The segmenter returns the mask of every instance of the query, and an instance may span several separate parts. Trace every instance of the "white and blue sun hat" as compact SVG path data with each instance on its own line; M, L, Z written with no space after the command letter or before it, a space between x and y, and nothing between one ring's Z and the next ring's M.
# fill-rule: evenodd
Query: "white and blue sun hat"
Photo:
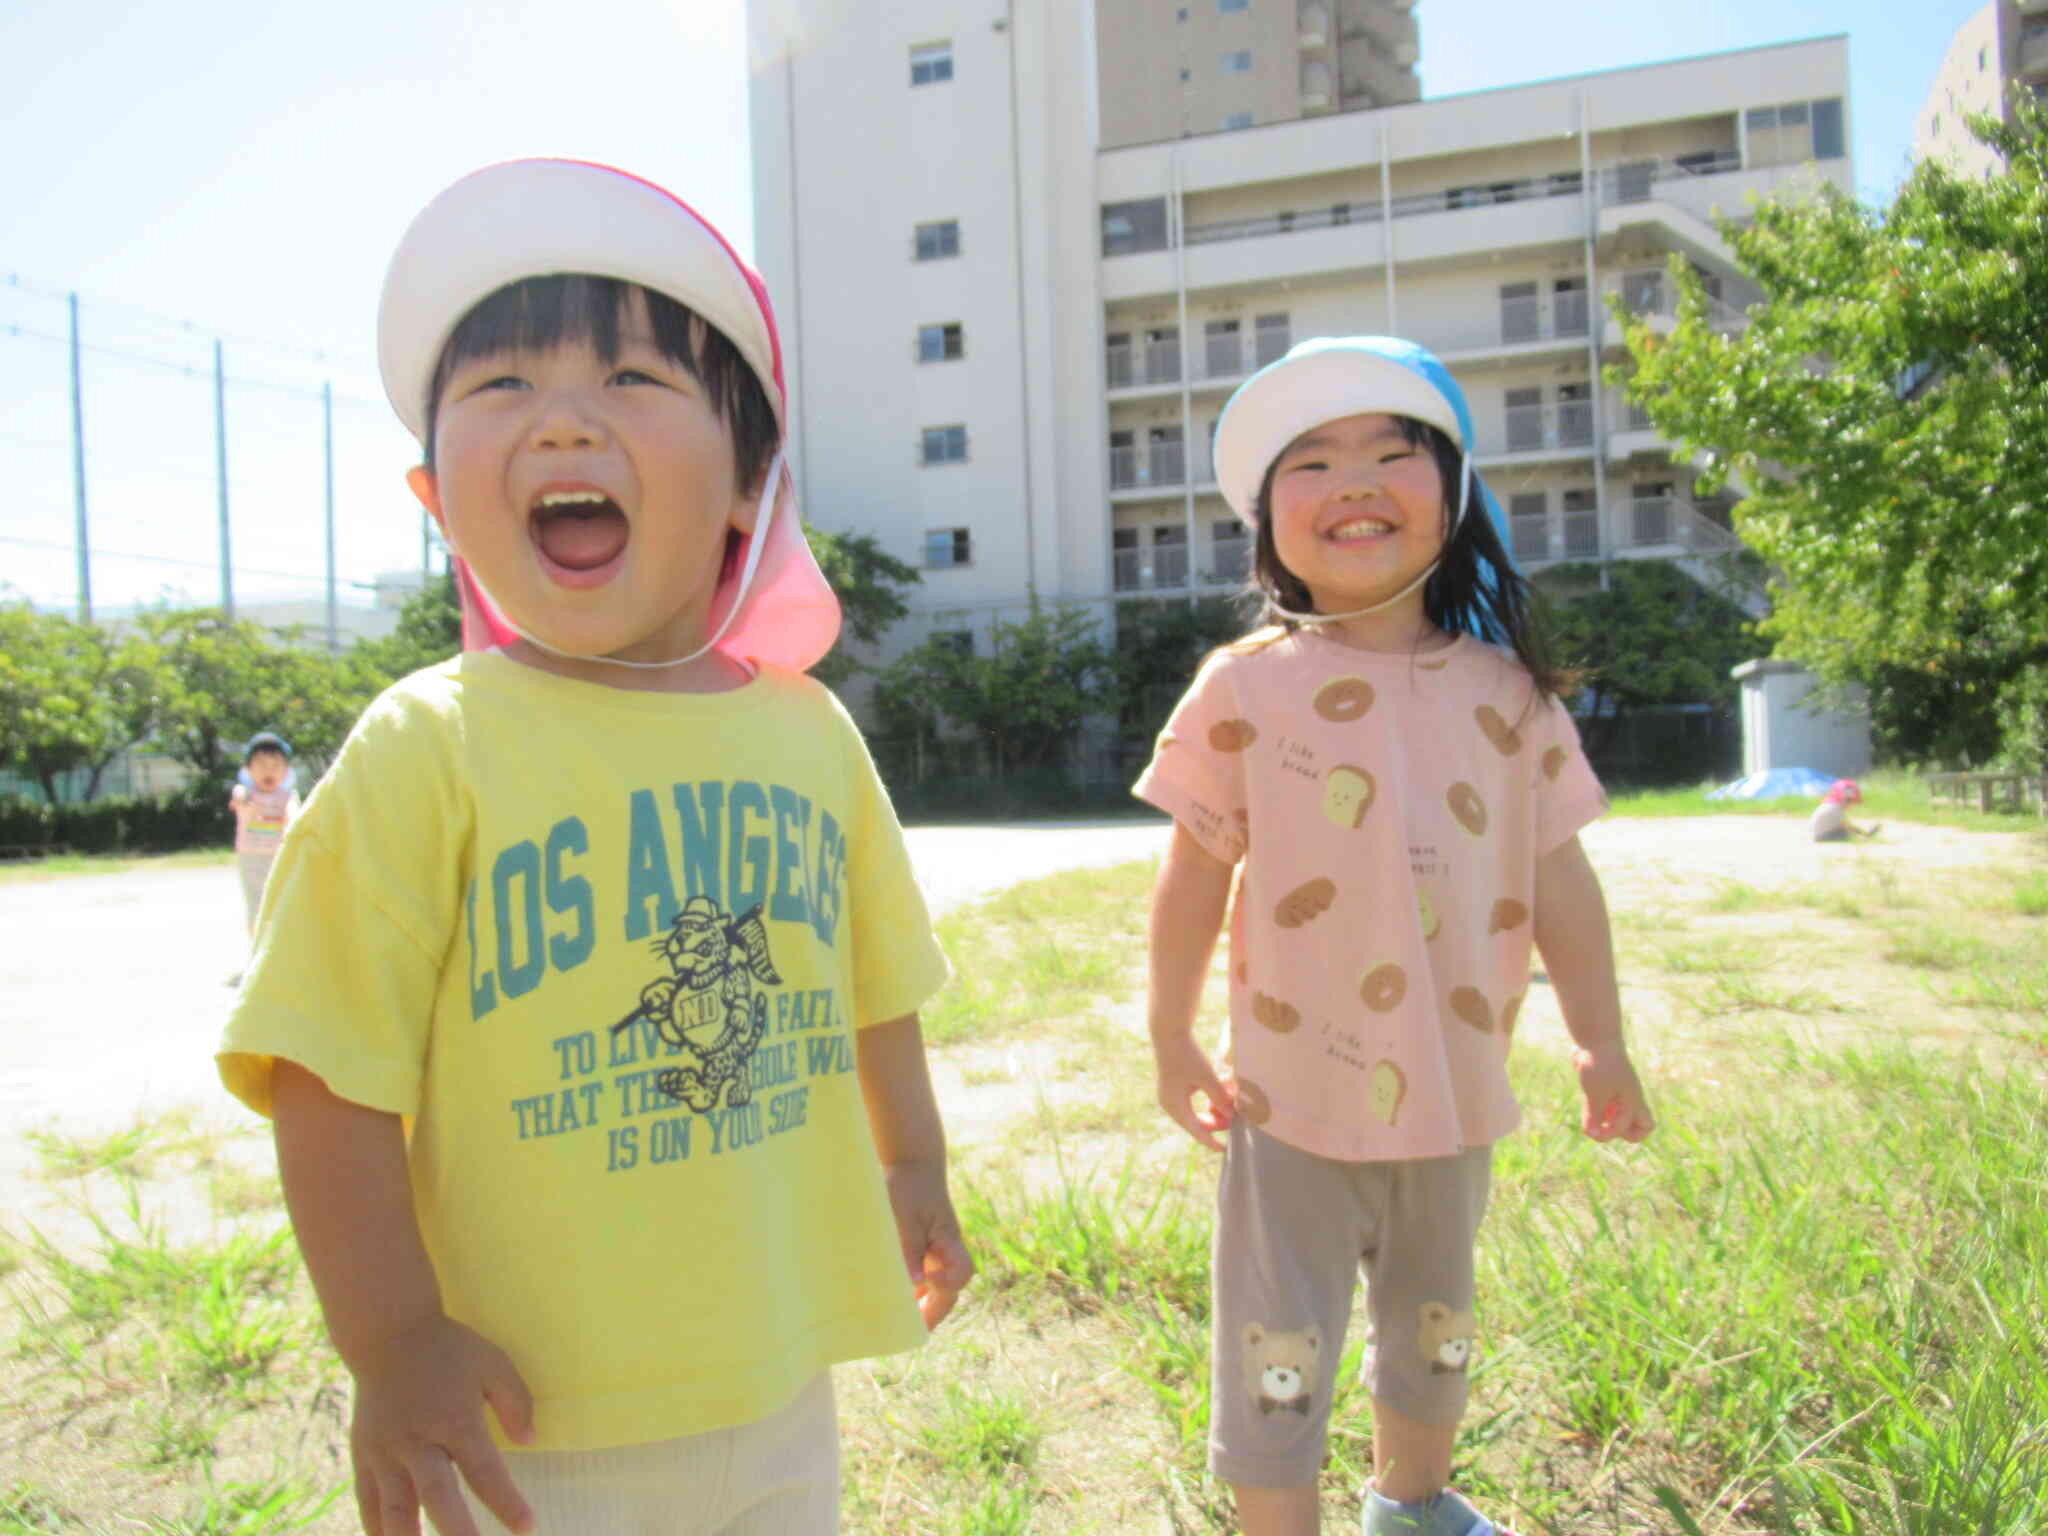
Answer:
M1465 519L1469 489L1476 483L1487 515L1493 523L1504 556L1509 547L1508 530L1497 499L1472 471L1474 435L1469 407L1460 386L1434 353L1415 343L1386 335L1309 338L1252 376L1233 393L1217 423L1214 444L1215 473L1224 497L1240 519L1256 528L1258 493L1273 462L1298 436L1326 422L1358 414L1389 414L1413 418L1441 430L1461 452L1460 487L1445 540L1447 546ZM1401 600L1436 571L1436 561L1399 593L1367 608L1337 615L1274 609L1299 623L1328 623L1373 612ZM1482 559L1481 580L1492 586L1501 575Z

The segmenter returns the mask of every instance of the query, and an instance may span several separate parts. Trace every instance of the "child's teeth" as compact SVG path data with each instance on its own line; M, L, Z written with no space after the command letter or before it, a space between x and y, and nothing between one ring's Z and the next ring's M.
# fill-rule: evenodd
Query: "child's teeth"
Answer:
M599 492L558 492L545 494L541 499L541 504L546 507L581 504L593 504L602 503L606 498Z

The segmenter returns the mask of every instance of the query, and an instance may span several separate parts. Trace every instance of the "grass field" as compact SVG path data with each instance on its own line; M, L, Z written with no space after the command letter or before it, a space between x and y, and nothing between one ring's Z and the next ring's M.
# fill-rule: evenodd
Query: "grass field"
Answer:
M1629 1005L1661 1128L1644 1148L1601 1147L1582 1138L1562 1043L1525 1039L1514 1068L1528 1123L1497 1151L1495 1196L1481 1240L1481 1349L1456 1478L1478 1504L1532 1534L2032 1536L2048 1523L2048 843L2034 837L2010 860L1903 879L1858 867L1833 886L1713 883L1614 915ZM944 920L944 938L964 977L928 1015L936 1055L977 1083L1002 1083L1024 1045L1053 1047L1045 1085L1016 1080L1020 1119L956 1156L956 1191L983 1274L930 1349L840 1371L849 1533L953 1535L1231 1531L1228 1495L1205 1477L1210 1158L1161 1129L1138 1010L1147 865L1036 881ZM84 1241L59 1244L9 1221L0 1231L0 1533L131 1532L210 1536L354 1530L345 1463L346 1380L327 1354L260 1142L175 1116L87 1142L45 1133L31 1145L41 1176L92 1213ZM1362 1344L1353 1327L1322 1487L1327 1530L1356 1529L1357 1491L1370 1459L1368 1404L1350 1380ZM161 1212L198 1201L204 1237L174 1236Z

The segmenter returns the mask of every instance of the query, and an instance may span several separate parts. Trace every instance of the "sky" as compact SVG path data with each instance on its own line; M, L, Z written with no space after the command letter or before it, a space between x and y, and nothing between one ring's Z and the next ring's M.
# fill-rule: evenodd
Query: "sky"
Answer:
M744 0L358 1L347 7L279 5L274 1L10 0L0 7L0 445L14 474L0 514L0 586L65 609L76 601L75 507L66 294L79 295L85 461L96 610L155 600L218 601L219 537L213 343L220 341L236 601L320 597L325 566L322 383L332 386L337 559L345 603L367 603L374 573L422 565L422 524L401 479L415 448L383 403L374 365L374 314L385 261L412 214L441 187L485 162L536 153L614 162L679 192L750 253L752 232ZM1983 0L1729 0L1689 7L1644 0L1583 0L1562 9L1515 0L1417 0L1425 97L1838 33L1850 35L1852 152L1863 197L1886 202L1907 168L1912 121L1952 34Z

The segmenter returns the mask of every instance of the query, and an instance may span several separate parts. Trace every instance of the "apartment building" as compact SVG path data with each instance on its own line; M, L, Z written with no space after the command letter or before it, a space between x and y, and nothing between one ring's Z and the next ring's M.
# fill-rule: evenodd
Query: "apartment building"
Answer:
M2048 0L1991 0L1957 30L1915 123L1915 160L1938 155L1969 176L1988 176L2001 166L2000 157L1969 134L1965 118L1973 114L1988 114L2010 123L2018 91L2048 98Z
M1740 328L1747 299L1713 216L1827 182L1851 190L1846 39L1824 38L1464 95L1104 147L1115 83L1097 69L1107 1L1050 0L1031 8L950 0L802 0L778 22L755 0L753 102L757 258L782 304L808 515L822 527L870 530L924 572L892 651L939 632L978 646L992 618L1015 618L1030 600L1081 602L1230 590L1242 582L1250 546L1214 484L1209 435L1230 392L1252 371L1309 335L1391 331L1431 345L1462 380L1477 420L1479 461L1510 514L1514 551L1527 570L1649 556L1682 560L1735 548L1725 505L1694 496L1691 470L1601 379L1602 366L1626 358L1609 298L1663 326L1674 323L1673 256L1705 275L1715 325ZM1157 48L1172 57L1177 11L1222 10L1231 0L1155 8ZM1297 20L1296 46L1317 35L1297 0L1246 0Z
M1418 99L1419 34L1412 0L1309 0L1300 6L1255 0L1099 0L1094 7L1101 147L1112 148L1218 131L1232 131L1323 114L1402 104Z

